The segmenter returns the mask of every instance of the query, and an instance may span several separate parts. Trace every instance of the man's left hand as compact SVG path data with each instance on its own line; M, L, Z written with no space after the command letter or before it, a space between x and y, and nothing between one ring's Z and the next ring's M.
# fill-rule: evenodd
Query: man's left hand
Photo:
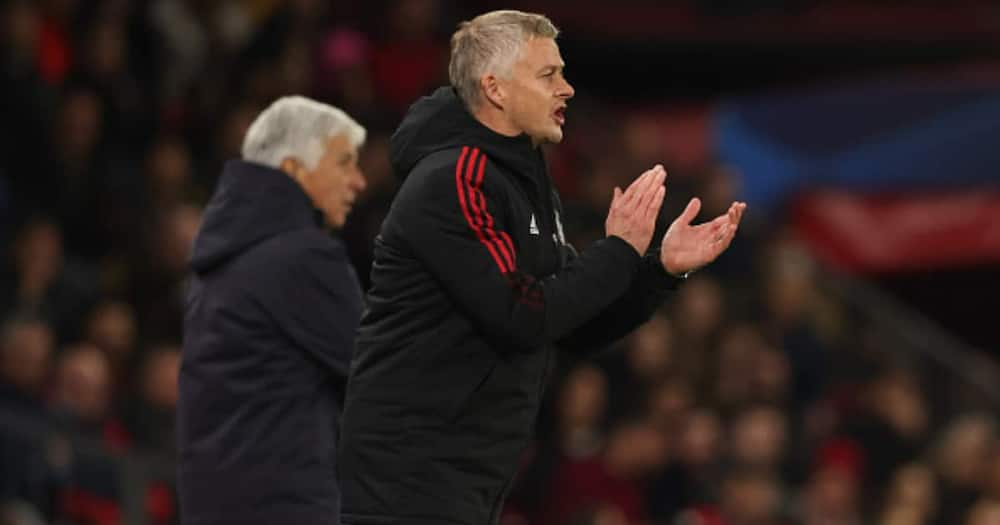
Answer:
M736 232L746 204L741 202L733 202L727 212L708 222L692 226L691 221L698 215L701 205L699 198L693 198L678 218L671 224L662 241L660 256L661 262L668 273L679 276L707 265L718 257L730 244Z

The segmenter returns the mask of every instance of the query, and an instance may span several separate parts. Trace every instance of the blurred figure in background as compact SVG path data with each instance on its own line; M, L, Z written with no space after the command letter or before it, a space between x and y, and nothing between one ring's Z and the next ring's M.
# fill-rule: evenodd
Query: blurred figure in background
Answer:
M46 525L44 518L34 507L24 502L6 500L8 501L0 501L0 522L4 525Z
M675 436L679 434L695 403L695 394L689 382L681 376L669 375L664 375L657 383L653 385L644 404L649 421L667 436Z
M580 366L571 371L563 384L558 406L557 419L557 431L560 455L571 460L591 458L603 447L603 438L601 426L607 404L607 381L600 369L593 366Z
M584 510L603 507L619 511L627 525L641 525L646 519L644 496L646 478L664 465L666 458L666 443L662 434L648 423L634 420L620 422L611 431L605 447L599 456L588 459L578 459L568 458L553 476L540 523L544 525L559 525L568 523Z
M927 465L920 463L909 463L899 468L895 473L883 508L880 512L880 523L887 525L895 524L902 525L910 524L917 525L926 525L939 522L934 520L938 516L939 496L936 486L935 474Z
M110 418L112 388L110 362L105 354L97 347L87 344L80 344L63 349L56 366L50 401L57 416L68 426L81 430L83 434L94 440L106 440L117 447L123 447L128 444L128 439L122 436L120 424Z
M860 472L847 465L831 462L820 464L812 473L800 498L800 506L799 513L802 525L861 525L865 523L860 502Z
M36 439L36 434L46 430L50 422L44 397L50 374L54 347L54 334L47 324L37 319L16 317L5 321L0 330L0 416L6 424L0 425L0 506L13 514L29 514L35 509L50 510L52 485L45 459L44 445ZM4 505L4 501L20 501L16 504ZM14 507L25 507L16 513Z
M968 414L956 418L950 422L940 435L934 451L934 460L941 477L941 516L949 518L964 515L979 497L993 461L997 445L997 425L995 417L985 414Z
M1000 500L983 499L982 501L978 502L971 508L964 525L1000 525Z
M44 396L44 387L48 378L54 345L54 335L47 324L37 319L15 317L5 322L0 330L0 409L22 411L26 415L41 415Z
M748 402L765 401L758 393L758 387L765 387L758 380L758 376L762 371L758 366L762 353L767 350L758 326L745 322L731 324L724 328L719 337L711 383L713 387L713 400L721 410L728 415L733 414Z
M901 466L917 459L927 439L928 414L922 395L922 391L916 383L912 374L902 370L891 369L878 374L867 384L862 397L862 410L851 422L846 430L848 435L864 450L864 461L866 468L865 509L876 509L885 496L885 491L895 470Z
M746 407L734 417L728 440L731 444L730 459L737 466L769 473L780 478L784 464L788 430L784 413L773 407L763 405Z
M650 518L660 523L670 523L685 509L715 503L718 499L718 487L722 473L722 424L717 414L704 408L695 408L689 412L680 428L672 459L650 483L647 498Z
M647 323L637 328L614 352L607 352L601 357L609 378L609 403L611 407L609 417L614 418L634 416L644 412L651 390L670 373L676 369L677 350L674 343L674 334L672 321L661 309Z
M132 266L135 270L130 285L133 295L131 300L136 306L138 319L144 339L154 341L178 341L177 327L181 326L184 313L188 264L196 234L202 219L202 209L196 205L185 204L170 207L155 219L152 225L152 234L145 238L143 256Z
M138 391L140 399L133 411L130 423L137 445L144 447L150 452L174 460L176 455L175 413L178 399L178 382L181 354L179 347L171 345L155 346L147 352L138 381Z
M372 69L377 94L395 110L402 111L415 100L443 82L446 78L447 48L434 38L441 5L438 0L396 0L389 2L383 39L372 51Z
M70 435L82 436L91 447L102 444L110 450L124 452L131 444L131 437L112 411L112 389L110 363L102 351L92 345L80 344L64 348L57 363L50 403L59 428ZM117 465L110 458L81 453L77 454L75 449L67 449L62 483L58 493L57 513L69 520L85 523L116 523L120 516L121 488Z
M92 308L85 325L83 336L85 341L94 345L102 350L110 361L114 388L116 396L124 395L130 386L137 356L138 335L134 311L129 303L114 299L104 299Z
M178 483L182 521L205 524L285 523L289 519L302 525L339 523L340 493L336 478L337 428L362 301L360 286L341 242L330 237L326 228L341 228L366 181L358 167L358 152L367 131L339 109L299 96L277 99L254 120L243 141L242 159L228 162L196 236L190 265L193 271L186 302L178 411ZM148 361L142 395L153 410L169 411L177 395L170 387L176 367L176 353L163 349ZM171 276L182 266L192 215L178 217L161 260ZM148 421L155 429L165 422Z
M727 314L725 310L726 304L722 288L718 281L707 274L694 274L678 292L677 300L671 304L673 315L673 337L677 350L676 371L701 388L708 378L707 359L715 347Z
M762 328L767 343L783 351L791 368L792 378L792 398L797 406L789 407L798 412L809 406L823 395L830 372L828 346L819 325L819 295L815 285L815 264L800 248L785 240L779 240L763 255L767 257L764 272L762 295L767 316Z
M59 227L49 219L40 217L29 220L21 227L14 242L12 258L5 274L0 294L0 311L7 315L26 315L43 319L54 328L59 342L65 342L75 337L81 325L84 314L96 292L95 279L86 268L69 261L64 251L63 236Z

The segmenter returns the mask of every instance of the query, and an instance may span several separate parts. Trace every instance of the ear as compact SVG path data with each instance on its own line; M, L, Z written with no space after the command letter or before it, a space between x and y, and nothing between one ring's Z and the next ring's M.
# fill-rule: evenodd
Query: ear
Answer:
M305 174L304 166L302 164L297 158L289 156L283 159L279 168L295 180L301 181Z
M486 101L499 109L503 109L506 97L506 92L499 79L494 74L488 74L481 77L480 82L484 97Z

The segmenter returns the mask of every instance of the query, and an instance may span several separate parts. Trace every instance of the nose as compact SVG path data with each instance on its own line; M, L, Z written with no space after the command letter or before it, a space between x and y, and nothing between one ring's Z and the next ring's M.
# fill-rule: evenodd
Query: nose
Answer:
M364 175L363 171L358 167L355 171L354 184L355 190L360 193L367 187L367 182Z
M559 91L559 97L567 100L571 98L575 95L575 90L569 82L564 78L562 80L562 84Z

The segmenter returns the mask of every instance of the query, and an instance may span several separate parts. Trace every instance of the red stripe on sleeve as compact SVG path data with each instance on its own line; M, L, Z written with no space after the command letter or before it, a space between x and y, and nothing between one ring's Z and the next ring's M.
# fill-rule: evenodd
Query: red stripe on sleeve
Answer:
M497 264L501 272L505 274L509 272L508 268L492 243L487 240L479 224L476 223L469 211L462 175L463 165L469 152L469 146L464 146L456 165L455 179L456 181L456 188L461 209L471 229L473 230L480 241L487 249ZM474 147L472 154L469 158L467 174L471 174L475 159L478 154L479 150ZM468 203L473 203L474 195L470 192L468 196Z
M483 225L483 215L486 219L485 230L488 237L497 247L507 263L512 270L516 268L515 261L516 255L511 244L509 247L502 242L493 227L494 221L492 215L487 211L484 193L480 190L483 180L486 160L486 154L480 155L480 163L476 179L474 184L470 184L470 195L476 196L472 198L473 210L477 215L480 225ZM478 197L479 207L476 207L476 201Z
M505 232L501 230L500 235L507 245L510 251L513 255L516 262L516 253L513 246L512 241L509 235Z

